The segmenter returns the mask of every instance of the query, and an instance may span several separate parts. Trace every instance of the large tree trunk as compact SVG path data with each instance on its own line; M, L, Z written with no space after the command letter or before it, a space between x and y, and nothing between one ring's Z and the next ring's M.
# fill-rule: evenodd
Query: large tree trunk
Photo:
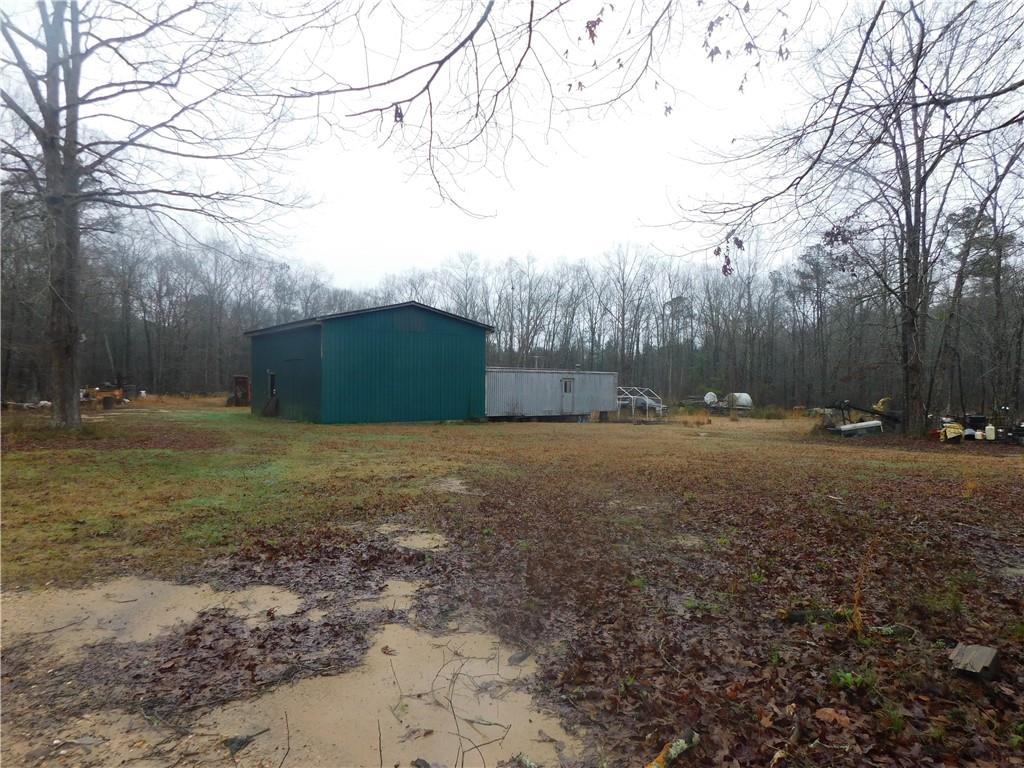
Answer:
M77 4L58 2L53 5L53 15L44 23L47 54L46 101L48 109L44 117L46 139L42 147L46 169L46 199L50 236L50 293L48 333L53 381L53 402L50 423L56 427L79 427L80 423L77 354L80 333L77 318L80 230L79 224L78 117L78 93L81 62ZM64 90L64 133L61 137L61 85ZM70 41L65 30L65 12L70 12Z
M1019 420L1023 415L1022 410L1022 380L1024 380L1024 307L1021 307L1021 311L1017 318L1016 328L1014 336L1015 360L1012 377L1013 381L1011 392L1011 396L1013 404L1013 410Z
M67 220L71 212L66 208L54 211L50 210L56 224L54 228L61 238L51 246L50 263L50 312L47 327L50 351L50 365L53 375L53 408L50 415L50 424L55 427L79 427L82 422L79 412L78 355L79 332L76 308L73 303L78 293L78 238Z
M4 401L11 399L11 376L15 338L15 331L21 321L18 315L18 307L19 301L12 298L7 298L5 304L8 314L3 320L2 330L3 340L3 362L0 372L2 379L0 390ZM8 281L7 288L10 297L16 296L20 283L20 263L19 248L16 244L12 251L13 258L6 269L13 270L13 278L10 270L5 275Z
M924 366L920 350L920 336L917 326L917 318L905 309L902 323L903 339L904 405L902 418L903 432L908 435L919 436L924 434L926 427L926 421L923 392Z
M125 383L135 383L132 370L133 362L132 335L131 331L132 315L132 306L130 280L130 276L123 276L122 293L121 300L123 343L121 374Z
M1001 233L998 228L993 227L995 260L993 279L994 308L993 347L994 378L993 385L993 405L998 408L1006 405L1010 399L1007 383L1010 359L1006 336L1006 318L1002 286L1004 250Z

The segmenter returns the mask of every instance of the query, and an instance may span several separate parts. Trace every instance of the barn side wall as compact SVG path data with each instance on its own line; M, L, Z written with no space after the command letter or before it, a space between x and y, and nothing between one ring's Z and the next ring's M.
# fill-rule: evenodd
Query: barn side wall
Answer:
M323 320L322 422L330 423L463 420L484 418L485 329L412 306L394 309Z
M260 414L269 397L270 373L275 374L278 396L278 415L286 419L315 422L320 420L321 344L321 329L317 324L298 328L251 336L252 369L252 413Z

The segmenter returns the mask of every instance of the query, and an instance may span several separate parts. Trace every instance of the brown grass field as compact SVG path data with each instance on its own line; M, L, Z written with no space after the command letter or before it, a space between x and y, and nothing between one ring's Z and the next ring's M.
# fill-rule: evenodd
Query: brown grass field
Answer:
M112 711L145 718L139 765L245 764L332 764L297 751L230 754L219 737L199 750L206 717L235 702L254 702L302 681L359 669L380 626L405 624L438 635L459 625L490 633L537 660L528 688L534 704L576 740L557 760L567 765L641 765L691 728L701 743L677 758L677 765L1024 765L1024 450L992 444L945 446L884 436L843 440L814 432L811 420L678 417L665 425L530 423L321 426L260 419L212 400L150 400L91 415L79 434L51 435L36 414L7 414L3 426L4 758L13 764L106 765L126 760L130 739L82 735ZM226 590L266 585L294 592L299 610L286 616L270 610L258 630L217 609L206 609L152 639L101 638L70 655L60 650L64 629L32 620L32 608L86 593L61 591L127 576ZM405 612L352 613L353 596L399 577L420 584ZM948 652L958 642L995 646L1002 669L989 681L952 672ZM447 545L423 551L390 538L382 527L442 535ZM505 754L506 765L529 765L526 748L549 749L556 740L530 736L520 755ZM456 746L455 764L483 764L484 751ZM432 740L416 741L427 762L453 766L452 754L428 754ZM352 733L378 751L391 748L377 733Z

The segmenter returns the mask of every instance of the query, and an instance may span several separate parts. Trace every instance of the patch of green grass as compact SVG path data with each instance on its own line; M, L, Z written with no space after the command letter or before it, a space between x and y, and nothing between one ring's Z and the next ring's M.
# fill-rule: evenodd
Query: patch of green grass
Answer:
M631 675L626 675L619 683L619 689L620 693L625 693L633 686L637 683L637 679Z
M251 537L279 525L293 528L330 516L361 520L404 505L426 492L433 481L458 471L463 465L434 451L411 451L406 436L387 428L352 428L339 441L333 428L256 418L237 410L223 408L126 415L88 425L89 440L69 440L66 433L42 432L50 442L37 440L24 448L5 451L3 459L3 579L10 584L66 583L116 573L135 562L154 575L171 574L212 554L230 552ZM151 438L144 447L129 447L141 429ZM5 441L12 428L5 423Z
M906 726L905 717L901 708L890 702L886 702L878 711L878 716L881 723L884 728L894 735L897 736L903 732Z
M852 634L853 640L857 646L863 649L871 648L877 644L877 640L871 635L867 633L859 633L853 632ZM826 630L831 630L834 625L826 625Z
M648 581L646 577L642 575L633 575L627 580L627 584L630 588L644 590L648 588Z
M1010 749L1017 750L1024 749L1024 721L1019 721L1013 728L1007 742Z
M962 614L964 610L964 604L963 595L959 585L951 581L941 587L923 594L920 599L921 605L930 613L943 616L956 616Z
M222 519L206 519L183 530L180 537L187 543L204 548L218 547L227 543L231 540L231 534L235 532L234 526L230 520Z
M681 602L681 607L689 611L718 615L724 612L724 601L705 600L694 597L688 597Z
M721 548L728 548L732 545L737 533L736 528L729 527L721 532L714 540L716 545Z
M838 669L832 671L830 678L833 685L841 689L845 689L853 691L864 691L874 689L877 685L877 676L874 670L869 669L862 671L850 671Z

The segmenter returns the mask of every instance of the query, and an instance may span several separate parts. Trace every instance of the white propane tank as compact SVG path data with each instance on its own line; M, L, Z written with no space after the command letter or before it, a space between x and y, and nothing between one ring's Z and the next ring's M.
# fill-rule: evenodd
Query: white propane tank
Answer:
M996 438L996 430L993 424L988 424L985 429L985 439L989 441L994 441Z

